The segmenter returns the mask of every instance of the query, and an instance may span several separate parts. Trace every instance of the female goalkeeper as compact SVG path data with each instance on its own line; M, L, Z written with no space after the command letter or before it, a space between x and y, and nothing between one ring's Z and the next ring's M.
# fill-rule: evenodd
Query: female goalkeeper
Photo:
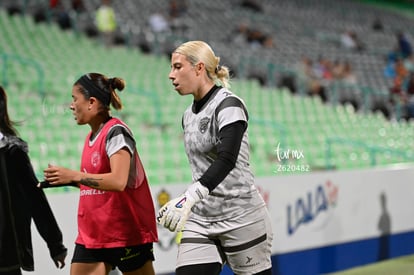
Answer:
M214 53L208 44L202 41L190 41L181 45L172 53L170 79L176 91L181 95L193 95L194 102L185 110L182 120L185 149L191 166L193 181L184 194L166 203L158 212L157 221L172 231L182 230L182 237L178 252L176 275L212 275L221 273L222 265L226 262L236 274L257 274L266 275L271 274L271 255L272 233L269 214L264 201L254 184L254 177L249 166L248 115L245 105L241 99L228 90L229 72L228 68L219 64L220 59Z

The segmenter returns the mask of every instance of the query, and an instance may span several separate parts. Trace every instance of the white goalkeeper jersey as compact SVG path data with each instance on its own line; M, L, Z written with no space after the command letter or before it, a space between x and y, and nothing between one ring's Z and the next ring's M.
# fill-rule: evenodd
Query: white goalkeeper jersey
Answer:
M189 106L184 113L183 117L184 141L185 149L191 166L193 181L198 180L215 160L217 156L218 132L225 126L237 121L248 121L248 115L244 103L241 99L225 88L217 88L209 99L202 108L200 112L196 114L193 110L193 105ZM235 167L219 185L204 199L193 207L193 218L211 221L216 221L237 216L256 209L265 205L264 201L254 185L254 178L249 165L249 151L248 132L246 128L241 144Z

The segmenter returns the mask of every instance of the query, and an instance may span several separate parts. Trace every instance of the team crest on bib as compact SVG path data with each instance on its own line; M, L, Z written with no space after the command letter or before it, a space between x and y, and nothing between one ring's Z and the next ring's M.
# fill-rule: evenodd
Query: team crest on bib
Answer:
M91 163L93 167L97 167L100 163L101 157L99 152L97 151L96 151L92 153L91 158Z
M203 134L206 132L208 125L210 121L210 118L206 117L205 117L200 120L199 125L198 127L200 132Z

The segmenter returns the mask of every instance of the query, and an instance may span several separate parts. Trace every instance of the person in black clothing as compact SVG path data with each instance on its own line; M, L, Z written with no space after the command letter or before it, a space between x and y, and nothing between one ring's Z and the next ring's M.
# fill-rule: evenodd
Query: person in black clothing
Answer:
M51 257L57 268L63 268L65 265L65 260L67 253L67 248L64 246L62 234L43 190L37 187L38 181L33 170L28 154L28 148L27 143L20 138L15 127L16 123L10 120L7 109L7 97L4 89L0 85L0 275L21 275L21 270L30 271L34 271L34 264L31 234L31 221L33 220L39 233L46 243L48 247Z

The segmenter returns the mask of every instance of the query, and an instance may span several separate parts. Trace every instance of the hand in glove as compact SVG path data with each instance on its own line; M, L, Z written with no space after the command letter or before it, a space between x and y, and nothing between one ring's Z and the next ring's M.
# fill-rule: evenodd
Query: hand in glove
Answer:
M193 184L186 190L184 194L168 202L158 211L157 222L171 231L180 231L183 227L188 218L192 208L194 204L200 201L204 198L209 194L209 190L198 181Z

